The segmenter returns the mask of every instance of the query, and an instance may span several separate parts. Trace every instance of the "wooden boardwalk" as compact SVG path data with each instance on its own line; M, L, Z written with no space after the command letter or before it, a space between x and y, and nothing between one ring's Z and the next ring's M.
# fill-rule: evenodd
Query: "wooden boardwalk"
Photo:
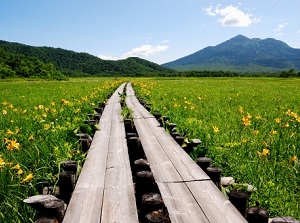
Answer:
M133 110L134 122L146 156L163 199L168 211L172 223L242 223L247 222L231 203L225 197L214 184L210 179L164 129L160 126L158 122L138 101L130 84L127 84L126 93L127 94L126 101L127 106Z
M132 178L125 135L124 123L121 114L121 107L119 101L119 93L123 92L125 84L122 84L109 100L104 110L99 123L100 131L96 131L91 145L71 199L64 218L63 223L119 223L138 223L138 219Z

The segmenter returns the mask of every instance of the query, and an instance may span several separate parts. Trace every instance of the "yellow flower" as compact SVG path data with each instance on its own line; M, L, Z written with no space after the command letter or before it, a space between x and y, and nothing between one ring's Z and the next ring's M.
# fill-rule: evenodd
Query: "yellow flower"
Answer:
M259 130L254 130L252 133L256 135L259 133Z
M262 117L263 116L259 115L257 116L256 117L257 121L258 120L262 119Z
M0 167L4 166L5 164L4 160L2 160L4 159L0 157Z
M243 107L239 107L238 111L242 114L244 113Z
M45 124L44 127L45 130L49 130L51 127L51 125L49 124Z
M87 97L83 97L81 98L83 102L88 102L88 98Z
M13 105L11 104L7 107L9 108L13 108Z
M9 103L6 101L2 102L3 105L5 106Z
M2 114L5 115L7 114L7 111L3 109Z
M6 133L10 135L14 134L9 128Z
M251 121L249 120L248 116L249 115L245 116L242 118L242 124L245 126L250 126L251 125Z
M274 130L271 131L272 135L276 135L278 132Z
M265 148L265 150L264 148L262 152L257 152L260 157L265 157L269 154L270 154L269 150Z
M24 173L22 169L19 169L17 172L18 175L20 175Z
M269 150L265 148L264 150L263 148L263 153L261 153L265 156L268 156L266 155L270 154Z
M294 137L296 133L295 132L291 132L290 137Z
M55 102L51 102L51 106L55 106Z
M70 102L64 99L62 99L62 103L61 101L62 105L68 105Z
M19 149L20 144L16 142L18 141L15 140L10 140L9 144L7 145L7 149L10 150L16 149L19 150L20 148Z
M219 128L216 126L211 127L213 128L213 130L215 133L219 132Z
M13 167L12 168L12 169L19 170L20 169L20 165L18 164L17 164Z
M28 110L25 110L21 111L21 114L25 114L27 111Z
M22 183L25 182L30 182L33 178L33 174L31 173L25 177L22 181Z
M34 140L34 136L32 135L30 136L29 136L28 140Z
M248 141L248 139L244 138L246 139L242 139L243 144L244 143L247 143Z
M280 118L276 118L275 121L277 123L281 123L281 119Z
M294 155L290 160L290 162L293 162L297 160L297 156Z
M38 107L39 109L43 109L44 107L44 105L39 105Z
M289 127L289 123L287 123L283 126L287 128Z

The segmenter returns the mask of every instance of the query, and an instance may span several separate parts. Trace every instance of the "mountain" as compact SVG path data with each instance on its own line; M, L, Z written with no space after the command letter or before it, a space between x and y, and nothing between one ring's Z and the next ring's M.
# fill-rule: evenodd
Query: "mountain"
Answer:
M293 69L300 70L300 49L296 49L289 46L284 42L270 38L264 39L255 38L251 39L241 35L239 35L222 43L214 47L210 46L203 49L192 54L168 63L162 64L162 66L180 71L189 71L193 70L197 71L206 70L222 70L227 71L250 72L260 71L261 72L272 72L285 70L293 68Z
M152 62L135 57L128 58L124 60L112 61L103 60L87 53L80 53L59 48L47 47L37 47L16 43L9 42L0 40L0 48L8 52L37 58L45 63L52 63L55 67L57 69L67 76L86 76L95 75L108 76L112 75L127 76L152 76L164 74L171 74L176 72L172 69L166 68Z

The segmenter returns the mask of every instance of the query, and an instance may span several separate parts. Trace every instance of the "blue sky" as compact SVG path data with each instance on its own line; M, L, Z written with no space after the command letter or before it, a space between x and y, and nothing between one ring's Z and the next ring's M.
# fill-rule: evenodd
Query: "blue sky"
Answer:
M204 0L84 0L0 0L0 39L11 42L16 42L34 46L47 46L72 50L78 52L84 52L107 59L124 59L130 56L136 56L160 64L172 61L190 54L209 46L214 46L239 34L252 38L274 38L285 42L292 47L300 49L300 25L299 0L254 0L250 1Z

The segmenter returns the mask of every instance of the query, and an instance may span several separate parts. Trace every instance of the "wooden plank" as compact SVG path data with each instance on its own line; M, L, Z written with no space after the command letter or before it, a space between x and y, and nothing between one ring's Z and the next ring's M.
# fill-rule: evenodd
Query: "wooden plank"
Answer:
M63 221L65 223L84 222L94 223L104 222L102 223L119 222L138 223L137 211L135 202L134 191L125 136L125 131L120 112L121 108L119 102L119 95L123 90L125 83L119 87L108 101L100 120L99 124L100 130L95 133L93 140L71 199L67 209L65 217Z
M194 196L198 203L201 208L205 213L210 222L234 223L245 223L247 222L243 216L239 213L235 207L231 204L214 184L212 181L196 181L192 182L186 182L186 184L189 189Z
M207 175L191 158L173 138L170 134L165 131L162 127L157 127L155 122L151 119L147 119L145 120L151 131L171 161L172 162L184 181L203 180L207 179L208 180L210 179Z
M101 220L101 222L125 222L131 223L138 222L137 211L134 196L134 189L130 167L128 152L125 136L125 131L124 127L120 113L121 112L121 108L119 103L115 103L114 108L112 124L111 137L109 147L107 164L106 177L105 181L103 209Z
M169 216L172 223L180 223L184 222L189 223L207 223L209 222L205 214L194 198L191 194L188 188L185 183L158 183L159 190L163 198L165 204L168 209Z

